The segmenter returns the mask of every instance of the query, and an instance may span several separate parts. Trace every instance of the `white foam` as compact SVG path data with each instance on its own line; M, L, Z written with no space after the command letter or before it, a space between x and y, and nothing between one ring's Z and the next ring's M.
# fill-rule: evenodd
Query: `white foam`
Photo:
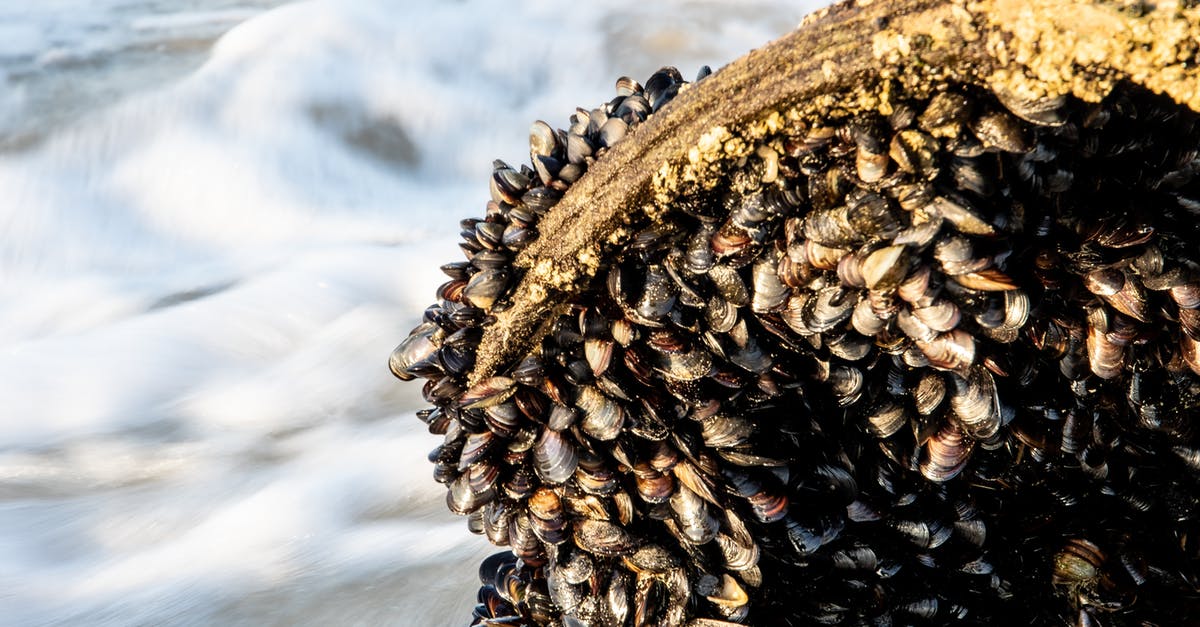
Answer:
M319 0L262 11L271 2L197 0L171 13L152 2L53 0L28 13L0 7L0 78L34 66L51 73L75 60L115 54L149 39L175 43L249 17L221 37L198 69L152 86L114 75L135 91L50 129L36 146L0 157L0 477L0 625L463 624L472 606L474 564L485 549L446 508L424 454L438 443L411 413L421 405L418 384L399 385L386 370L387 354L417 321L442 279L436 265L460 257L455 242L458 219L483 213L492 158L522 162L529 123L540 118L563 127L574 108L608 101L617 75L645 78L660 65L676 63L687 76L705 62L715 67L789 29L807 8L787 2L642 3L631 0L589 4ZM4 96L0 112L27 112L27 103ZM0 120L0 144L20 125ZM107 81L99 66L87 80Z

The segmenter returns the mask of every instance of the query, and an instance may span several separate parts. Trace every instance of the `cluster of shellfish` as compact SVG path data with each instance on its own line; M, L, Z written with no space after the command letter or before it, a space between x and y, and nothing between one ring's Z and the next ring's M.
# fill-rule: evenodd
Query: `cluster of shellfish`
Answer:
M445 441L429 455L452 510L505 551L484 562L473 625L898 625L903 624L1170 625L1200 609L1200 429L1200 211L1199 118L1147 93L1123 88L1096 105L1063 99L1018 103L969 86L950 86L924 101L901 102L886 116L870 112L812 121L765 139L712 189L688 191L606 257L595 284L570 298L536 350L498 376L467 385L483 326L504 306L519 275L512 258L538 235L537 222L588 167L687 84L673 68L664 68L642 85L622 77L612 102L574 114L568 131L537 122L530 132L531 165L514 168L497 161L485 218L462 221L464 261L442 266L448 277L422 322L392 354L391 369L401 380L423 377L430 408L418 414Z

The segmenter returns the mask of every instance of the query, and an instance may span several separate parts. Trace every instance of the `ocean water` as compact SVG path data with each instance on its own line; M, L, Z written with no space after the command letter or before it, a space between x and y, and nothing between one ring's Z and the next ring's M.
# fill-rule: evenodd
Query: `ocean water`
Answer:
M388 374L386 356L416 323L442 278L436 266L460 258L456 242L459 218L483 214L492 159L524 160L529 123L540 118L562 128L576 106L592 107L611 98L618 75L643 79L666 63L692 76L703 63L718 67L791 29L820 1L602 2L598 3L374 0L0 0L0 625L460 625L469 621L478 559L494 550L444 508L444 488L433 482L426 453L438 443L413 416L422 405L418 384L401 384Z

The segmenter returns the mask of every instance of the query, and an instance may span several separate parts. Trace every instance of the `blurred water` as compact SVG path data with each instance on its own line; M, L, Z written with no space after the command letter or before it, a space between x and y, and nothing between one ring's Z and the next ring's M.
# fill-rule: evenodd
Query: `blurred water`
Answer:
M432 299L440 262L456 259L457 219L483 213L491 159L523 160L528 125L539 118L564 127L573 108L607 101L621 73L644 79L662 64L676 64L689 76L703 63L717 67L790 29L815 2L555 3L212 0L0 0L0 381L0 625L457 625L465 622L474 601L474 563L490 550L445 510L443 488L432 482L425 454L437 443L412 415L421 405L418 386L398 384L386 371L386 357Z
M284 4L284 0L42 0L36 3L8 0L0 3L0 78L7 82L0 98L0 151L21 150L37 145L48 133L132 93L181 76L201 63L213 41L230 27L261 13L264 9Z

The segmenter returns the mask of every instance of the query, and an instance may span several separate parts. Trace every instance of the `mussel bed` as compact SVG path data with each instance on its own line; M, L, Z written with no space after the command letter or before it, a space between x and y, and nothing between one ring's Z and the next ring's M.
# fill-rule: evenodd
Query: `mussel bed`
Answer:
M442 266L448 277L418 328L391 354L391 370L402 379L425 378L423 421L445 441L429 455L452 510L505 551L484 562L472 625L899 625L903 624L1176 625L1200 617L1200 429L1200 135L1196 115L1159 96L1125 85L1098 104L1065 98L1017 103L971 85L943 85L928 99L893 102L889 110L812 118L760 139L749 155L724 163L720 181L692 186L606 254L595 282L561 304L537 350L486 380L468 385L483 327L505 306L521 274L513 258L538 236L538 221L588 168L687 85L675 68L664 68L645 83L620 78L615 99L593 110L578 110L565 131L539 121L530 130L530 165L496 163L485 217L462 221L464 260Z

